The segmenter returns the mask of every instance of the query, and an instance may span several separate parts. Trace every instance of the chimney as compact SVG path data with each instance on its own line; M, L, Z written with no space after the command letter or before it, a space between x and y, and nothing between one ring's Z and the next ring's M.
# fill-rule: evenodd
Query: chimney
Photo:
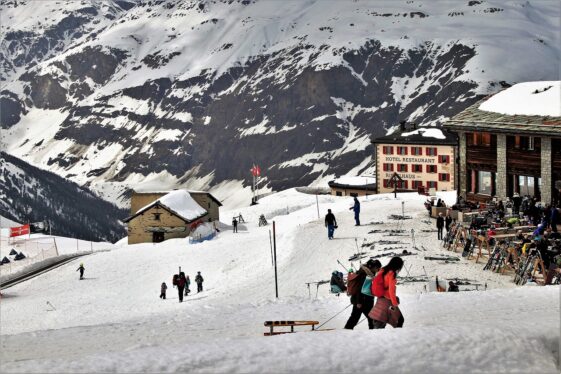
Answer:
M402 121L400 121L400 128L402 132L405 131L406 131L406 121L404 120Z

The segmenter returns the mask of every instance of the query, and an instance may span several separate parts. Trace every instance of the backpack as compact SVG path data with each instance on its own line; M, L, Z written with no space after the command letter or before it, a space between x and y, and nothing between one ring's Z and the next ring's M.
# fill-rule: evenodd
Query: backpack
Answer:
M178 286L177 285L179 279L179 275L178 274L174 274L172 281L172 285L174 286Z
M359 275L356 273L348 273L347 284L347 295L349 296L353 296L358 295L358 294L361 290L362 284L360 281Z
M386 289L384 282L384 273L382 270L378 272L374 278L371 283L371 292L373 296L379 297L383 297Z
M367 275L363 283L362 288L361 290L362 294L369 296L373 296L371 291L372 283L372 277Z

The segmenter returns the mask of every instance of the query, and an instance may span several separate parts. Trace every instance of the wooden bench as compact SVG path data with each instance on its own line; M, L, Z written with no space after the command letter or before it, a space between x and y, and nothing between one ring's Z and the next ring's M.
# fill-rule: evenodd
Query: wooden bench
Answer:
M320 323L317 321L265 321L264 324L265 327L269 327L270 331L264 333L264 336L270 336L283 334L290 333L294 333L294 326L311 326L313 331L315 330L315 326ZM274 327L290 327L290 331L274 331Z

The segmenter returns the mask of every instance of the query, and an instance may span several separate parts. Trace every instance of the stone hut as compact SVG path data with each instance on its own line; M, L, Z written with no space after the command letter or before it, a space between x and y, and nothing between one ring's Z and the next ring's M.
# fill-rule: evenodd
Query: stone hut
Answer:
M170 192L133 192L131 199L131 216L123 221L128 224L128 243L131 244L152 242L156 243L173 238L183 238L189 235L193 223L199 221L211 222L219 220L219 208L222 204L210 193L199 191L190 192L185 190L175 190Z

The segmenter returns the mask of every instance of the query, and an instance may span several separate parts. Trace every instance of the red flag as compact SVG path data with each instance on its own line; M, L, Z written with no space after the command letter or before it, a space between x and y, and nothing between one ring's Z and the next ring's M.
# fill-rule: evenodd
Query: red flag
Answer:
M24 225L23 226L10 228L10 237L20 236L24 235L28 235L30 232L30 225L28 224Z
M261 170L259 166L256 166L256 170L255 173L256 171L256 176L260 176L261 172Z

